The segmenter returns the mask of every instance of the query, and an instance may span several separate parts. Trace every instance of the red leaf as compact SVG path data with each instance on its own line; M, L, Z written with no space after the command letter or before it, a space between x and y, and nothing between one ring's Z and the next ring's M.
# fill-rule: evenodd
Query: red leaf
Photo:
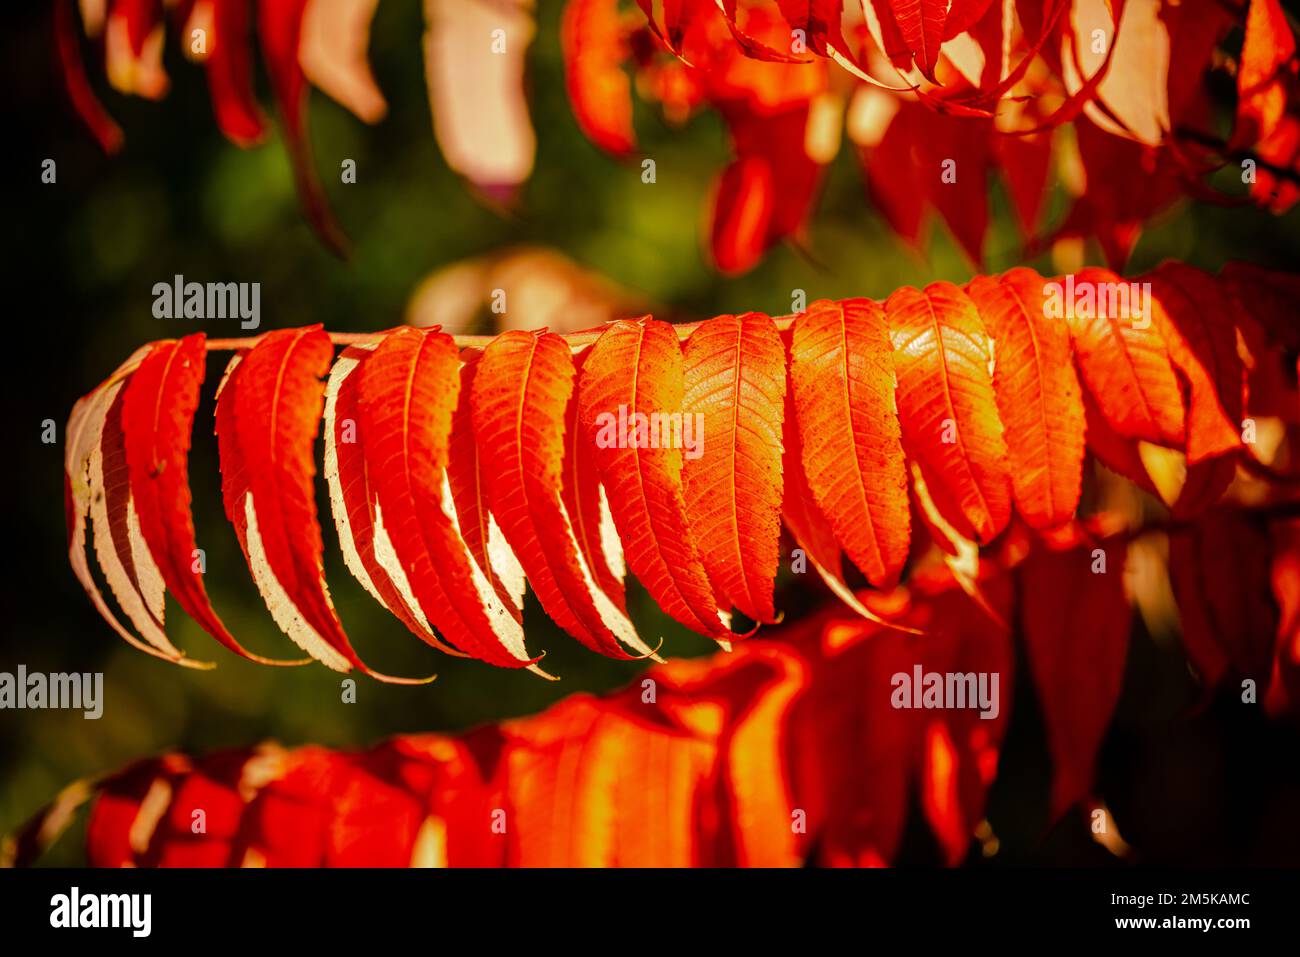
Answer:
M1278 607L1278 627L1273 672L1269 685L1266 705L1270 714L1288 713L1295 715L1300 709L1300 521L1289 519L1273 523L1271 527L1272 561L1270 579L1273 595Z
M775 197L774 171L763 157L745 157L734 161L726 167L716 187L712 224L711 250L716 267L724 274L734 275L752 270L769 246L769 233Z
M829 56L828 45L841 52L848 49L841 32L841 20L843 16L843 0L776 0L782 16L792 29L803 31L806 47L822 56Z
M98 445L88 460L91 500L89 509L94 536L94 549L98 563L117 602L144 639L167 656L181 655L163 631L164 586L161 574L141 535L133 501L122 420L125 391L130 381L129 377L120 388L115 388L105 416Z
M326 388L324 469L330 491L331 506L345 564L366 590L400 620L417 637L447 654L464 655L441 640L434 632L413 594L402 568L390 559L393 547L386 528L376 519L374 483L370 479L359 434L359 368L370 354L369 348L348 347L334 363Z
M1128 139L1105 132L1084 117L1079 117L1073 126L1086 181L1084 190L1075 201L1058 235L1096 235L1111 268L1121 269L1128 260L1145 221L1180 195L1180 178L1165 153Z
M1085 390L1083 397L1085 415L1087 448L1101 464L1110 470L1134 483L1157 499L1161 497L1142 459L1137 441L1118 434L1110 425L1092 395Z
M260 0L258 7L258 29L263 55L282 122L286 144L289 151L300 196L308 219L321 241L337 256L346 257L347 241L334 218L314 168L307 125L307 105L309 89L298 59L299 42L303 15L308 0Z
M257 103L253 88L251 56L248 40L249 0L210 0L212 17L208 54L205 63L209 89L217 124L224 135L237 145L246 147L261 141L266 133L266 121Z
M934 72L944 34L945 19L948 15L949 0L889 0L889 4L905 44L912 54L916 64L924 76L932 82L938 82Z
M216 752L204 758L189 772L175 780L165 814L158 824L139 864L151 867L230 867L240 865L237 844L250 781L244 778L245 769L254 757L246 750Z
M86 846L88 865L100 868L136 867L148 846L158 821L165 811L174 782L188 770L188 761L176 754L136 762L100 783L98 794L88 816Z
M989 171L992 160L990 139L994 134L991 121L977 118L951 116L913 104L906 104L916 115L916 157L921 166L919 176L932 205L943 217L953 235L974 264L982 263L983 242L988 222L987 202Z
M202 565L198 562L188 474L188 459L193 421L205 372L205 336L200 332L180 340L155 344L125 388L122 424L131 491L144 541L159 567L164 583L184 610L215 639L238 655L265 664L282 663L248 652L235 640L213 609L204 586Z
M458 354L450 335L404 327L387 334L362 366L359 399L359 429L368 472L372 476L377 507L381 510L397 556L420 606L444 638L460 650L492 664L516 668L534 664L524 650L522 627L502 604L483 571L473 563L446 507L452 499L446 476L449 437L459 388Z
M931 621L914 623L928 634L918 642L923 673L986 677L989 702L980 699L978 707L968 707L949 709L937 720L931 718L925 732L925 756L921 784L921 801L932 829L944 850L947 866L956 866L966 857L977 825L984 817L987 791L996 776L1000 746L1010 719L1015 657L1009 635L959 591L953 589L931 599ZM988 598L997 614L1006 618L1007 589L999 588Z
M822 643L828 659L817 672L819 694L802 696L794 705L787 747L792 759L797 805L807 810L809 830L818 853L818 862L830 866L884 866L892 861L898 850L910 807L910 785L921 749L914 722L890 706L891 675L911 672L913 637L864 623L835 622L826 627Z
M1054 765L1050 814L1054 820L1091 793L1097 752L1121 692L1132 616L1123 585L1125 545L1119 542L1094 549L1077 546L1057 551L1041 548L1021 566L1022 626L1030 668L1036 685Z
M805 147L805 135L809 120L809 102L800 99L795 107L778 111L757 110L747 98L720 103L738 158L724 170L714 195L711 230L714 259L719 269L727 274L747 271L775 243L800 234L813 206L823 166L809 157Z
M1190 530L1171 532L1169 540L1169 573L1181 618L1184 649L1208 692L1216 689L1228 676L1253 679L1261 693L1267 688L1273 665L1273 649L1277 628L1277 611L1270 592L1270 542L1267 534L1251 517L1225 510L1214 510L1204 514Z
M967 31L981 19L989 8L992 0L952 0L946 16L942 36L945 41Z
M795 63L808 62L809 58L771 46L741 29L737 21L737 0L714 0L723 12L725 22L733 38L747 57L768 62Z
M1220 278L1230 295L1237 299L1247 313L1264 327L1271 338L1293 352L1300 351L1300 326L1294 322L1295 303L1300 302L1300 276L1279 272L1240 262L1230 262L1224 266Z
M926 202L927 190L920 165L913 153L918 140L920 112L903 103L894 115L878 144L862 149L862 156L867 186L872 201L887 221L891 229L914 246L920 246L927 207Z
M330 822L324 865L331 867L387 868L413 866L422 827L425 821L425 795L416 796L398 785L383 780L371 773L361 761L342 766L332 784Z
M1188 387L1185 446L1187 467L1186 477L1172 510L1176 518L1192 517L1218 501L1235 478L1237 458L1244 448L1241 438L1245 402L1246 372L1238 347L1238 329L1249 321L1234 298L1226 294L1217 280L1195 268L1168 262L1147 277L1152 282L1151 309L1169 347L1170 357Z
M1153 317L1167 344L1172 362L1188 383L1189 394L1186 421L1186 453L1189 467L1213 457L1240 450L1245 372L1237 347L1236 302L1223 293L1217 280L1201 271L1178 263L1167 263L1144 278L1150 281Z
M1029 136L999 135L995 133L992 140L993 155L1002 171L1022 235L1031 237L1035 235L1044 201L1047 197L1052 161L1052 138L1050 133L1041 133Z
M53 14L55 49L65 88L74 111L94 136L103 151L110 154L119 151L123 142L123 134L120 128L107 113L89 82L81 55L80 42L76 25L73 0L55 0Z
M265 867L321 867L325 865L332 812L332 794L346 757L319 747L307 747L272 757L272 779L262 787L246 809L242 829L243 859Z
M834 621L818 625L810 689L793 703L786 747L794 776L796 805L807 810L810 833L820 863L832 866L884 866L895 859L907 823L913 785L949 866L964 859L976 824L983 817L986 792L995 774L1000 743L1009 721L1013 660L1010 638L945 577L941 590L927 593L899 622L926 632L918 637L869 623ZM937 676L941 690L945 674L986 674L987 711L978 700L960 708L936 708L927 687ZM993 598L1000 607L1010 599L1003 586Z
M372 674L353 650L334 609L324 579L322 538L315 503L313 447L323 410L323 378L334 354L331 340L320 326L273 331L261 337L226 381L218 400L217 422L227 514L235 527L257 585L279 627L313 657L340 672L352 666Z
M894 230L914 245L920 245L927 209L940 212L953 236L972 262L980 263L988 219L987 197L988 175L993 156L989 137L995 135L990 120L946 115L918 103L901 102L879 142L863 150L867 181L871 198Z
M115 484L127 488L127 501L116 503L114 511L129 511L129 480L125 463L125 449L120 440L120 396L126 380L147 352L147 348L139 350L104 383L75 404L67 424L64 469L65 512L68 524L68 549L70 563L77 578L99 614L128 644L149 654L188 667L212 667L184 657L165 636L158 620L162 611L161 580L151 606L146 609L133 569L128 572L119 556L124 553L112 542L122 527L108 520L108 498L104 478L104 445L117 446L121 463L109 471L116 474ZM143 636L144 641L121 623L105 600L90 569L86 553L87 514L95 526L95 548L98 561L125 612ZM134 566L135 552L128 547L125 551ZM140 557L153 563L144 549Z

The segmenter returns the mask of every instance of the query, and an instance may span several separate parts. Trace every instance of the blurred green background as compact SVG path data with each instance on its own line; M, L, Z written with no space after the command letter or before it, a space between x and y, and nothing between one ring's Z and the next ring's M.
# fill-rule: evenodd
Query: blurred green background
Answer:
M556 683L442 656L418 642L359 589L339 558L323 497L328 578L343 621L363 658L389 674L440 674L428 687L395 688L360 679L356 704L340 702L340 676L321 667L276 670L246 663L220 649L174 606L168 609L172 635L192 656L219 662L212 673L177 669L127 648L98 617L67 567L61 490L62 428L72 404L143 342L203 330L212 336L240 335L237 325L153 318L151 286L172 277L261 282L262 329L319 322L336 331L370 331L397 324L416 282L439 266L522 242L546 244L662 304L699 316L746 310L788 313L793 288L818 297L884 296L900 285L967 279L973 271L941 228L923 258L901 245L869 206L851 149L842 150L829 175L810 230L809 255L779 247L752 274L728 280L710 270L700 245L708 186L728 154L718 115L706 113L679 130L638 104L637 131L657 166L657 184L642 184L638 165L611 162L581 136L566 101L558 40L559 1L541 0L537 38L529 53L529 97L538 139L537 165L515 215L482 207L446 165L432 135L421 60L419 3L386 1L374 22L370 57L390 115L370 128L317 92L311 102L312 141L331 202L355 248L344 265L318 244L301 215L280 140L246 152L227 144L213 123L202 70L167 52L173 90L163 103L104 97L127 136L125 152L107 160L69 112L52 71L46 9L14 11L3 41L9 130L5 249L10 359L6 366L6 459L4 620L0 670L104 671L106 706L102 721L63 712L0 711L0 833L11 830L68 782L168 748L201 751L269 739L361 746L390 734L458 728L537 710L565 694L624 685L641 666L602 659L557 631L528 597L528 646L545 652ZM1104 753L1101 788L1128 839L1152 862L1300 861L1295 732L1220 706L1187 716L1194 690L1178 653L1137 636L1123 701ZM1021 680L1010 736L989 814L1002 844L996 861L1061 863L1105 860L1076 820L1048 832L1044 811L1049 767L1032 690ZM1289 269L1300 263L1300 221L1246 208L1183 205L1151 225L1137 248L1134 271L1173 256L1213 270L1232 257ZM231 630L253 650L282 657L293 650L262 607L220 509L219 474L209 426L221 356L210 364L191 466L199 544L208 550L209 593ZM710 644L667 621L634 586L632 613L644 636L664 636L668 656L707 654ZM986 272L1016 264L1019 242L997 191ZM819 586L782 583L778 604L791 616L826 598ZM75 830L46 859L53 864L82 860ZM358 182L342 187L336 172L343 157L357 160ZM58 185L39 183L40 162L58 161ZM44 419L59 422L60 445L40 443ZM916 861L931 856L919 831L906 851ZM1049 215L1058 222L1066 202L1057 190Z

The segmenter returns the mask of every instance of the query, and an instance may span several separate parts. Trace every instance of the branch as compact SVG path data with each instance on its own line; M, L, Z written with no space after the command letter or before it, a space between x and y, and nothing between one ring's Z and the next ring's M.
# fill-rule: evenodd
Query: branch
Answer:
M256 345L266 333L254 336L231 338L216 338L205 341L208 352L247 350ZM364 345L378 342L392 330L382 330L368 333L328 333L335 346ZM607 325L561 335L575 351L592 343L606 330ZM478 347L485 348L500 336L494 335L456 334L452 336L458 348ZM688 323L672 324L680 340L684 340L705 321L701 320ZM792 314L772 318L779 332L790 328L796 317Z
M1300 185L1300 172L1294 169L1278 165L1260 157L1254 151L1242 149L1227 151L1228 143L1220 137L1187 127L1179 127L1172 131L1175 138L1200 145L1218 152L1224 159L1239 163L1245 160L1251 160L1260 168L1281 179Z

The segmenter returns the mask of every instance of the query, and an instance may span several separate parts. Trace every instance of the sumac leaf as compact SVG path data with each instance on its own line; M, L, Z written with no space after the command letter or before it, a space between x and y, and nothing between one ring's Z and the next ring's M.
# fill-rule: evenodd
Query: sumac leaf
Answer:
M697 447L686 451L683 472L687 520L693 530L720 607L736 607L753 620L770 623L775 620L772 595L778 562L782 489L781 445L786 373L784 348L774 323L765 314L749 313L739 316L721 316L701 324L685 343L683 416L695 416Z

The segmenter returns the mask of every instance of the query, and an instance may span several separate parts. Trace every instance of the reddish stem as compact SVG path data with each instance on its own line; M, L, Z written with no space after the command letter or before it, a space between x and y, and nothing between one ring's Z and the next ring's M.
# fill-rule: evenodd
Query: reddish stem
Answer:
M250 349L261 339L261 335L237 338L213 338L206 341L207 351L236 351ZM336 345L342 346L375 343L385 336L389 330L367 333L329 333L331 341ZM603 326L562 335L573 348L579 348L595 341L605 331ZM484 348L498 337L493 335L472 335L456 334L453 338L458 348L475 347ZM681 340L687 337L702 323L698 321L673 325ZM784 331L790 327L796 317L792 315L773 317L778 330Z

